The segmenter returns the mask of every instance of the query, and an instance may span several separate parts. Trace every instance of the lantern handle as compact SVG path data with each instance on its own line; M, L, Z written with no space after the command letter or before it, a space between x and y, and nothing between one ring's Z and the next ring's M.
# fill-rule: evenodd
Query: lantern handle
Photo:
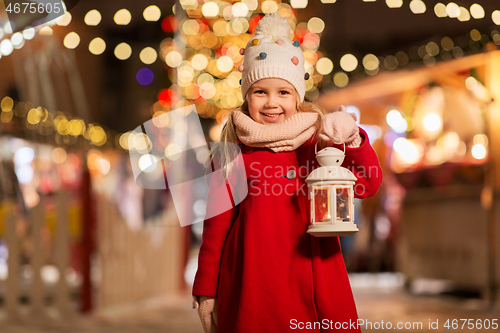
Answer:
M316 156L318 152L317 151L317 147L319 140L318 140L315 145L315 154ZM344 141L343 146L343 152L345 156L345 148L346 146Z

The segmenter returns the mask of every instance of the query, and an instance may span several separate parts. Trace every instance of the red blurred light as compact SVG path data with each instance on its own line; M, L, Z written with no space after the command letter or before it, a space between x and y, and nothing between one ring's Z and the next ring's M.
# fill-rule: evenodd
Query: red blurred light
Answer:
M164 18L161 23L162 30L167 33L173 33L177 28L178 22L174 15L171 15Z

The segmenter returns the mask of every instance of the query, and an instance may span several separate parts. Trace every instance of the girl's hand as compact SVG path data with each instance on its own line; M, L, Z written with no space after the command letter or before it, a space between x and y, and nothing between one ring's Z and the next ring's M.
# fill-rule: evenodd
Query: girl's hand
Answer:
M357 118L355 113L347 113L344 106L340 106L339 110L328 114L323 117L322 124L322 133L319 134L320 138L326 141L332 141L337 144L341 144L345 143L349 147L353 148L361 146L362 139L359 133L359 129L356 123Z
M198 313L200 317L204 331L206 333L216 333L217 321L217 298L206 296L193 296L193 308L198 309Z

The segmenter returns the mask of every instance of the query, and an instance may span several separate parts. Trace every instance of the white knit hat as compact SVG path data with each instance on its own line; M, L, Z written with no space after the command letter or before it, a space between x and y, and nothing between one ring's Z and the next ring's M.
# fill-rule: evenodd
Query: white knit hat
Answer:
M254 31L255 37L248 42L245 49L241 49L239 53L244 54L244 59L243 64L239 66L238 70L242 73L241 88L244 99L250 86L261 79L270 78L279 78L287 81L294 86L302 102L305 94L305 79L309 79L309 75L305 73L304 58L299 41L292 42L289 38L290 32L290 27L287 19L276 13L270 13L260 20Z

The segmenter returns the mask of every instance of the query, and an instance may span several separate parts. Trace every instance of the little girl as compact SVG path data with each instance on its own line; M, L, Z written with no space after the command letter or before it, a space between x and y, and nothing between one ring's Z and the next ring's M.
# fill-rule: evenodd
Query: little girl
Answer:
M248 193L241 203L223 213L205 220L198 268L193 287L193 295L206 333L277 333L306 329L311 332L323 332L337 330L359 332L356 309L341 252L338 237L317 238L307 234L309 207L305 178L317 166L314 149L319 137L323 145L346 144L344 167L350 169L358 179L355 188L356 197L365 198L376 193L381 183L382 174L377 157L370 145L366 133L355 124L355 116L342 109L324 116L317 105L304 102L305 82L310 77L305 72L303 54L297 41L292 42L288 39L290 28L287 20L277 14L268 14L260 21L244 51L241 88L246 101L241 108L230 113L221 135L221 142L237 143L242 152L248 187ZM216 182L212 180L209 184L207 205L232 189L228 182ZM229 152L224 148L214 154L212 162L227 174L231 174Z

